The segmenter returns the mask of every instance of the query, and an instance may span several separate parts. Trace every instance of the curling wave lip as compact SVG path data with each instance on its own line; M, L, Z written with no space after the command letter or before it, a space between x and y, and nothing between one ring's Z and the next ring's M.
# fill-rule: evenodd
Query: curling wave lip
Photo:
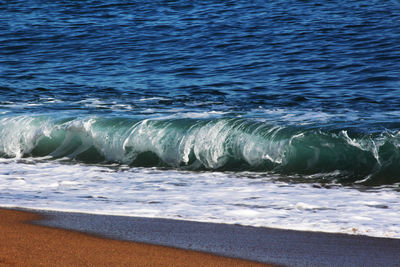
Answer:
M325 175L323 180L339 182L344 184L359 183L374 185L399 183L400 162L397 158L400 153L400 134L395 131L388 131L377 134L362 133L345 130L328 130L286 126L278 126L246 119L225 118L215 119L149 119L141 120L125 118L110 118L97 116L57 119L53 116L24 116L3 116L0 122L0 153L5 157L22 157L31 156L35 157L50 156L54 158L67 158L89 163L106 163L115 162L134 166L167 167L189 170L250 171L260 172L271 171L285 175L315 175L321 173L335 173L335 175Z

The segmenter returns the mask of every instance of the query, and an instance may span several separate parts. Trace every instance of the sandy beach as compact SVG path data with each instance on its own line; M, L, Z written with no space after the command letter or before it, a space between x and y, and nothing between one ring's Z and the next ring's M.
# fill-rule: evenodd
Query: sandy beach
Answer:
M400 239L370 237L366 236L287 230L259 227L165 219L121 216L101 215L67 212L32 210L18 210L0 209L0 265L9 266L134 266L269 266L267 264L279 266L399 266Z
M0 210L0 266L265 266L264 264L229 258L204 253L161 246L143 244L139 243L106 239L78 232L52 228L31 224L30 221L42 219L40 215L28 212L11 210Z

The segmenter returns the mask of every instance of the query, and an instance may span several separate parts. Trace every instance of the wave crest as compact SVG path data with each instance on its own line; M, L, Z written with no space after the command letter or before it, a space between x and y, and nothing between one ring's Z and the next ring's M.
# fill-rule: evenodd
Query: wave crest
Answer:
M3 117L0 121L0 156L5 157L22 157L31 156L36 157L49 156L53 158L65 157L85 162L115 162L140 166L167 166L175 168L194 170L204 169L238 171L271 171L284 174L309 175L325 173L337 173L333 177L341 182L359 182L373 184L392 184L400 181L400 132L384 132L377 134L352 133L344 130L338 131L324 131L320 129L309 129L278 126L241 119L213 119L209 120L187 119L161 120L135 120L124 118L107 118L99 117L58 119L48 116L18 116L16 117Z

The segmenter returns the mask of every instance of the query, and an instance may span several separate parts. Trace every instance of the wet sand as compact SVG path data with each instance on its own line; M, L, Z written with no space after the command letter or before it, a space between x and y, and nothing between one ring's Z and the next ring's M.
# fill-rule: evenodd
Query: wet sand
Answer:
M134 242L106 239L83 233L31 224L31 220L39 220L42 216L34 213L4 209L0 211L0 266L265 266L265 265L253 262L186 250L162 246L143 244Z
M61 212L49 212L39 211L48 218L40 223L49 226L75 230L111 238L192 250L206 252L235 258L239 258L283 266L393 266L400 266L398 255L400 255L400 239L378 238L358 235L338 234L314 232L286 230L262 227L255 227L227 224L209 223L181 220L135 217L99 215L81 213Z
M79 213L35 210L35 213L7 210L0 210L0 264L32 265L107 266L113 265L148 266L263 266L255 262L283 266L400 266L400 239L382 238L354 235L285 230L280 229L166 219L88 214Z

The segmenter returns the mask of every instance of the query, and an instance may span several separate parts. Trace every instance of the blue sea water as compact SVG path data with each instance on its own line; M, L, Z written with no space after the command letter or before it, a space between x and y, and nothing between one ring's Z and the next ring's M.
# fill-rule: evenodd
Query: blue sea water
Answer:
M395 218L400 179L400 1L233 1L32 1L0 1L0 144L1 170L0 205L91 211L109 213L116 210L125 215L140 215L234 222L253 225L293 227L307 221L301 228L334 231L364 227L363 234L400 236L400 227ZM363 215L345 222L334 219L356 211ZM346 210L330 203L336 199L349 203ZM383 215L388 224L368 224ZM243 192L239 199L232 200L232 192ZM277 210L275 221L268 221L272 214ZM319 205L314 199L326 197ZM214 204L215 212L207 213ZM174 209L185 202L180 211Z

